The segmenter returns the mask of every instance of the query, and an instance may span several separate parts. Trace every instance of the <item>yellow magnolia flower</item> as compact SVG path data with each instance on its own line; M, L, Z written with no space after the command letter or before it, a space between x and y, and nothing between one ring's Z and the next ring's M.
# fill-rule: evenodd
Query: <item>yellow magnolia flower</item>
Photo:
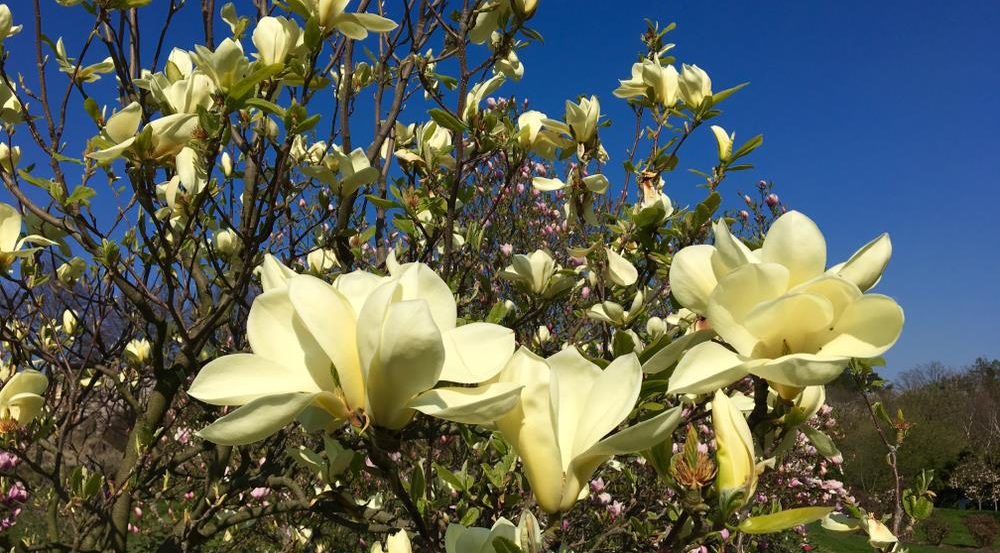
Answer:
M497 553L492 542L498 538L504 538L518 546L518 528L508 519L502 517L490 528L473 527L469 528L458 524L449 524L445 536L445 553Z
M589 143L596 135L597 126L600 116L600 104L596 95L589 98L583 98L577 103L567 100L565 117L572 136L577 143L584 144Z
M200 432L203 438L222 444L244 444L269 436L301 415L314 420L349 421L358 425L370 423L390 429L400 429L418 412L471 425L489 423L512 408L518 398L519 386L510 382L477 386L436 387L439 383L478 384L493 378L504 366L514 350L514 332L497 325L476 322L457 327L456 303L447 284L424 264L395 265L390 278L359 271L338 277L332 285L310 275L289 274L271 257L262 271L265 292L254 300L247 323L247 338L253 353L228 354L205 365L192 384L188 394L208 404L242 406Z
M521 114L518 119L518 128L517 139L521 146L547 159L554 159L556 155L556 150L568 148L574 145L573 141L564 137L563 132L568 133L568 128L564 123L550 119L543 113L532 109Z
M513 257L512 264L500 273L501 277L512 282L524 291L546 298L552 298L572 288L576 282L576 276L565 271L545 250L537 250L529 255L518 254Z
M18 33L22 30L22 25L13 25L12 13L9 7L5 4L0 4L0 44L4 40Z
M322 274L340 266L340 264L333 249L325 248L317 248L308 253L306 258L309 267L311 271Z
M712 421L716 444L716 456L718 468L716 483L721 494L743 492L744 500L751 496L756 486L757 474L753 441L750 429L741 410L723 391L717 390L712 402Z
M387 539L385 548L379 543L372 544L371 553L412 553L412 547L406 530L401 530L391 535Z
M12 82L9 87L5 80L0 79L0 120L9 123L19 123L22 119L22 107L16 95L16 85Z
M733 144L735 137L735 133L729 134L721 127L713 124L710 128L715 136L717 143L719 160L725 162L731 157Z
M348 13L344 11L351 0L297 0L297 3L303 4L310 14L315 17L320 28L326 31L337 30L349 38L359 40L366 38L369 32L383 33L391 31L397 27L396 23L386 18L370 13Z
M606 252L608 261L604 275L605 278L618 286L627 287L635 284L638 279L638 270L628 260L610 248L606 248Z
M440 126L434 121L430 121L421 126L415 137L415 143L409 148L400 148L395 151L395 156L403 161L420 165L426 170L433 170L440 166L455 168L455 160L450 154L453 145L451 132Z
M104 164L120 157L133 146L137 138L136 133L141 122L142 110L137 102L133 102L113 115L108 119L102 132L94 141L103 149L88 154L89 157ZM198 125L198 115L190 113L175 113L152 121L146 126L150 129L151 147L148 155L153 159L177 156L187 145Z
M227 257L231 256L237 252L241 245L241 241L237 233L232 229L224 229L217 232L214 237L214 242L215 248L222 256Z
M694 109L698 108L703 102L705 98L712 97L711 80L707 73L696 65L691 65L683 64L678 83L680 95L684 102L689 108Z
M10 173L14 173L21 156L21 148L18 146L10 147L5 143L0 143L0 171Z
M143 365L149 361L151 357L151 345L148 339L143 338L141 339L135 339L129 342L126 346L124 352L126 360L134 365L139 366Z
M752 373L768 380L788 398L793 398L801 387L826 384L838 376L851 358L875 358L889 349L900 336L904 319L902 310L889 296L864 293L859 286L874 283L888 261L888 236L881 237L864 247L845 264L826 271L826 243L816 224L799 212L788 212L774 222L760 250L752 251L730 234L722 221L715 225L715 246L702 245L685 248L675 256L669 278L673 294L681 304L706 318L709 326L732 350L717 342L705 342L690 348L679 362L670 380L671 393L708 393Z
M641 62L633 64L630 79L626 80L620 80L620 87L613 92L615 96L621 98L641 97L667 108L673 107L679 96L679 76L677 70L671 65L663 66L657 61L645 59Z
M47 377L40 372L32 369L26 369L13 375L0 390L0 434L6 433L30 423L41 411L44 404L44 400L41 395L46 390L48 383Z
M267 16L259 20L252 35L252 40L257 50L257 58L266 65L284 64L293 51L303 44L303 32L296 22L283 17L277 17Z
M39 235L33 234L21 237L22 218L17 209L8 204L0 202L0 271L8 271L15 258L29 256L39 248L22 248L27 243L42 245L55 245L55 242Z
M672 409L610 435L630 414L639 396L642 378L641 366L634 353L618 358L603 370L583 357L575 348L568 348L545 360L524 349L518 350L496 381L502 383L513 383L523 387L520 392L520 403L496 421L496 426L506 440L514 446L523 462L525 474L540 507L548 513L567 511L586 493L586 485L594 471L613 456L642 450L668 439L680 420L680 408Z
M195 45L195 50L191 55L200 70L209 76L217 88L223 91L227 91L249 73L250 65L244 54L243 48L240 42L231 38L226 38L213 51L201 45Z

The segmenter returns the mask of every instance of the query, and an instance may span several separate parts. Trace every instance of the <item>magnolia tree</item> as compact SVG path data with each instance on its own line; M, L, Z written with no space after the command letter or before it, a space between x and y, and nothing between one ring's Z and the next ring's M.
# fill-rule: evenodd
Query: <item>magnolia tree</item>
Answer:
M890 238L882 234L842 263L829 263L823 234L805 214L785 210L766 182L733 218L720 211L727 176L744 169L761 136L742 143L713 121L738 86L720 89L703 69L675 61L664 28L649 22L636 63L624 59L615 98L577 97L569 81L564 113L543 114L503 91L526 74L518 53L541 42L533 0L349 2L345 0L261 0L216 6L214 1L38 0L0 7L0 114L2 118L0 236L3 389L0 393L2 540L15 550L277 550L469 552L767 550L774 534L822 519L826 528L866 532L874 549L896 550L902 511L881 516L862 511L826 472L841 461L827 430L824 388L849 366L865 368L895 343L904 314L892 298L872 292L891 256ZM714 134L718 163L702 168L704 199L676 208L662 189L681 164L682 147L696 131ZM636 131L623 159L612 159L602 143L602 101L628 103ZM63 38L45 34L52 18L72 18L81 32ZM776 494L797 472L808 491ZM185 33L198 43L170 43Z

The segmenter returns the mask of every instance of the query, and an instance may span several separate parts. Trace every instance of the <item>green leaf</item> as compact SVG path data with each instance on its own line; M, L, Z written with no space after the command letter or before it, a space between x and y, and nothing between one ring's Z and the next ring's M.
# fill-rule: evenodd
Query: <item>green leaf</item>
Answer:
M81 204L89 206L91 199L96 196L96 192L94 189L83 186L77 186L67 199L65 203L69 205Z
M429 110L429 114L433 120L441 126L454 132L460 133L464 131L466 127L463 122L447 111L439 108L434 108Z
M259 98L251 98L246 101L244 105L251 107L255 107L269 113L276 115L281 118L285 118L285 110L279 106L269 101Z
M739 524L739 531L750 534L766 534L779 532L807 524L821 519L834 510L832 507L801 507L782 511L766 515L750 517Z
M713 94L712 99L712 104L716 105L723 101L736 92L747 86L750 82L745 82L728 89L726 89L717 93Z
M828 459L835 459L842 458L842 455L830 437L824 433L808 425L802 425L801 429L819 453Z
M396 202L388 199L382 198L379 196L369 194L365 196L371 203L377 207L385 209L400 209L403 207Z

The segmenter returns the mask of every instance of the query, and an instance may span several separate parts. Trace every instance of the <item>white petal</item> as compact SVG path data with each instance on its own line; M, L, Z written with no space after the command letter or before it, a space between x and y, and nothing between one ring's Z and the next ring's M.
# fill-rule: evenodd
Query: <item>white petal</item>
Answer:
M748 374L744 359L724 346L715 342L704 342L693 347L681 358L670 378L668 393L688 393L699 394L710 393L739 380Z
M797 211L790 211L777 219L770 228L761 249L761 261L783 264L790 272L790 287L824 273L826 261L826 245L824 237L815 223L809 218Z
M221 418L196 434L202 438L220 445L243 445L261 440L277 432L294 420L296 416L312 403L315 394L289 393L261 397L241 407Z
M21 232L22 220L20 213L11 205L4 203L0 203L0 253L8 252L14 252Z
M478 322L461 326L442 334L445 350L445 359L440 378L444 381L467 384L483 382L497 375L505 366L513 354L515 347L515 337L512 330L496 324Z
M305 372L290 369L278 362L256 355L243 353L223 356L212 361L201 369L192 383L187 394L203 402L215 405L242 405L264 396L299 392L316 393L321 391L314 380Z
M288 281L288 292L291 303L304 326L335 368L340 387L349 405L357 410L366 408L365 379L359 357L357 335L357 323L353 309L347 299L326 282L308 275L297 275ZM323 383L326 390L333 390L335 385L332 379Z
M850 358L825 355L798 353L783 356L775 359L769 360L751 367L750 372L771 382L787 386L802 387L826 384L834 380L842 373Z
M875 286L880 279L891 257L892 251L892 245L888 234L884 233L861 248L856 252L844 263L837 267L836 274L858 286L861 291L866 291Z
M534 177L532 183L535 189L542 191L557 191L566 187L565 183L559 179L554 178Z
M905 318L902 310L891 297L875 294L867 294L847 306L834 326L833 332L834 338L822 347L820 351L826 355L840 355L861 358L876 357L888 350L898 339L901 333Z
M247 321L247 339L254 353L312 378L320 389L332 391L335 387L330 359L300 318L296 313L287 290L276 289L262 294L254 300Z
M602 372L600 368L586 359L574 348L570 347L548 358L547 363L551 370L550 392L553 412L555 416L556 428L563 469L568 467L573 455L577 431L586 411L589 407L588 402L592 389Z
M634 407L639 395L642 382L641 365L636 354L629 354L616 359L602 371L594 382L587 400L586 408L578 422L573 448L573 457L578 456L589 449L622 423Z
M606 248L608 263L608 272L607 276L611 281L619 286L627 287L635 284L638 278L638 271L631 263L619 254L610 248Z
M395 430L409 422L413 412L407 405L416 395L434 387L439 378L444 359L444 348L439 331L434 322L430 308L426 300L411 300L391 304L388 308L382 325L378 352L369 368L367 385L371 411L378 425Z
M788 271L784 266L773 263L747 264L735 270L721 280L709 299L706 315L713 329L728 343L744 356L751 356L759 339L742 325L748 314L759 304L773 300L784 294L788 286Z
M715 251L715 247L708 245L695 245L684 248L675 255L671 264L669 274L670 289L673 295L681 305L699 314L705 314L708 301L718 282L712 266L712 257Z
M450 387L438 388L422 393L409 403L409 407L428 415L443 419L466 424L491 424L511 410L520 400L522 386L514 383L495 383L472 388L466 387Z
M26 369L14 374L3 387L0 391L0 406L8 402L10 398L18 394L28 393L33 394L40 395L44 393L48 385L48 379L45 375L38 371L33 369Z
M371 273L359 270L356 270L350 273L340 275L333 283L333 287L337 289L350 303L353 308L356 315L359 315L364 304L375 289L387 281L386 277L382 277Z
M497 421L496 426L507 441L513 444L524 464L524 471L539 505L548 512L558 511L561 500L563 473L550 396L550 369L546 361L521 347L498 377L498 382L512 382L524 386L521 392L520 401L512 410Z
M453 294L448 286L441 277L428 266L422 263L414 263L404 265L397 279L402 287L402 300L426 299L434 321L442 332L456 328L457 310Z

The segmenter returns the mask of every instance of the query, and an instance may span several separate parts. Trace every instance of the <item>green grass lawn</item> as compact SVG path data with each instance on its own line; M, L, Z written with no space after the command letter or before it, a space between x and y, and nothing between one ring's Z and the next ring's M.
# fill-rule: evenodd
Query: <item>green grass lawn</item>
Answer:
M977 549L962 520L964 517L986 511L947 509L935 509L935 515L946 521L950 527L950 531L941 546L931 546L923 542L923 536L918 528L913 537L904 543L911 553L935 553L945 551L975 551L996 553L1000 551L997 547L982 549ZM818 524L810 525L810 542L816 546L815 553L868 553L872 552L864 535L856 533L847 534L827 531L822 528Z

